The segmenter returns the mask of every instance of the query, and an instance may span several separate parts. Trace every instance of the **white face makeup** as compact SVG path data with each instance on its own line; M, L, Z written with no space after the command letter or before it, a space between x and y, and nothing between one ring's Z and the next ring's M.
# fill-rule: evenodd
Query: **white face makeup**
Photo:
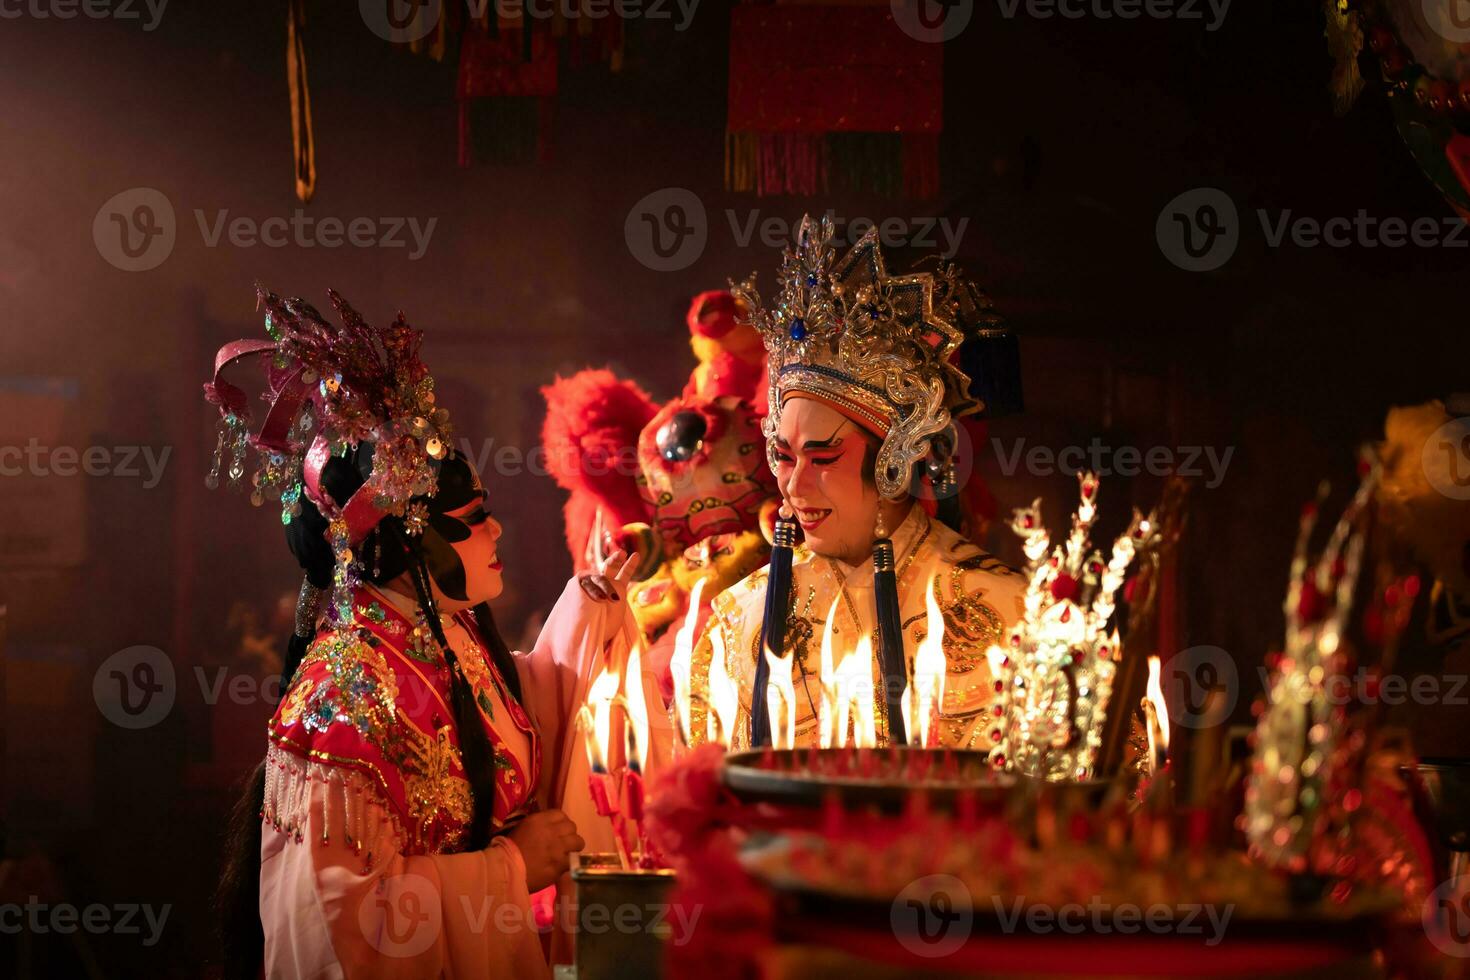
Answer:
M809 548L816 554L858 564L870 556L880 501L873 479L863 474L876 448L876 438L824 403L808 398L793 398L784 405L776 441L777 479L782 496L795 513Z
M465 570L465 600L456 600L443 595L435 583L434 587L435 599L442 613L451 613L492 600L500 595L504 588L502 565L497 554L497 543L503 528L488 512L485 501L481 498L445 514L462 522L470 531L469 538L451 543Z

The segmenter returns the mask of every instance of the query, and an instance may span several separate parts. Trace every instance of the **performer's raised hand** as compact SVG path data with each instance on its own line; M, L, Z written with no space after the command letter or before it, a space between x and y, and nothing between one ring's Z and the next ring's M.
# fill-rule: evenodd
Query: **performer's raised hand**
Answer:
M585 848L585 842L577 832L575 824L564 811L555 809L531 813L507 834L520 851L526 868L528 892L534 893L555 882L569 866L569 854Z
M578 576L579 585L588 596L598 601L621 602L626 594L634 573L642 557L637 551L630 555L617 548L600 563L597 572Z

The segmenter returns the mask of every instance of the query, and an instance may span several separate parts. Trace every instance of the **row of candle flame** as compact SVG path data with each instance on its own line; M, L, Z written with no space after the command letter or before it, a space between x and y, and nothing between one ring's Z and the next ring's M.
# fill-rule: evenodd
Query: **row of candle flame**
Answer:
M817 742L821 748L872 748L878 745L875 707L874 652L866 634L838 659L834 653L833 626L839 608L834 600L821 637ZM603 668L590 687L579 716L593 773L606 773L612 745L613 707L622 706L626 765L637 774L646 766L650 741L649 713L642 680L643 645L641 639L631 647L625 670ZM945 694L947 663L943 649L944 623L931 580L926 593L926 634L917 646L912 677L901 698L906 727L920 748L938 747L938 723ZM711 633L711 654L707 691L706 740L729 748L735 743L740 694L728 668L723 637L717 629ZM676 636L672 661L675 721L680 745L692 745L692 659L705 580L699 580L690 595L688 612ZM774 749L796 748L797 697L794 680L793 653L778 657L765 648L771 679L766 692ZM1168 711L1161 684L1159 657L1149 656L1147 691L1141 703L1149 751L1144 770L1151 775L1166 759L1170 730ZM992 675L998 676L1002 649L992 645L987 652Z

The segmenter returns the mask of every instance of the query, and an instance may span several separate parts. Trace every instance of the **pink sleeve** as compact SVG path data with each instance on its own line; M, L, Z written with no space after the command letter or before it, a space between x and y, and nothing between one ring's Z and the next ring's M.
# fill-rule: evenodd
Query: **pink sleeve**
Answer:
M424 978L501 976L523 978L549 978L527 893L525 867L518 848L506 837L497 838L486 850L443 855L405 856L400 851L394 819L362 785L331 776L307 780L296 811L301 836L267 825L263 830L260 911L266 937L266 977Z
M586 842L588 852L613 852L613 835L608 821L597 814L588 789L589 766L582 733L575 726L575 712L586 701L588 686L607 663L620 670L627 662L631 637L638 636L638 628L626 604L592 600L572 578L547 619L532 651L515 655L522 684L522 700L540 732L542 769L538 792L542 805L566 810ZM650 772L671 755L673 734L653 665L645 661L641 672L651 731L649 765Z

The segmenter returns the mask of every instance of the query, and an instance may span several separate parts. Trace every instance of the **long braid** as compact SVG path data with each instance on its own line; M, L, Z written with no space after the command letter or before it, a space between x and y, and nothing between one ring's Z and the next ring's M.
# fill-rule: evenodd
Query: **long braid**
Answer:
M484 726L472 686L460 667L455 653L444 632L430 586L427 568L419 549L412 548L409 570L418 602L433 635L444 653L450 671L451 705L458 734L462 763L472 791L473 809L467 850L480 850L490 844L490 817L495 796L494 765L494 750Z
M511 695L519 703L523 703L520 680L514 657L499 631L488 603L482 603L474 607L472 611L478 630L495 666Z

